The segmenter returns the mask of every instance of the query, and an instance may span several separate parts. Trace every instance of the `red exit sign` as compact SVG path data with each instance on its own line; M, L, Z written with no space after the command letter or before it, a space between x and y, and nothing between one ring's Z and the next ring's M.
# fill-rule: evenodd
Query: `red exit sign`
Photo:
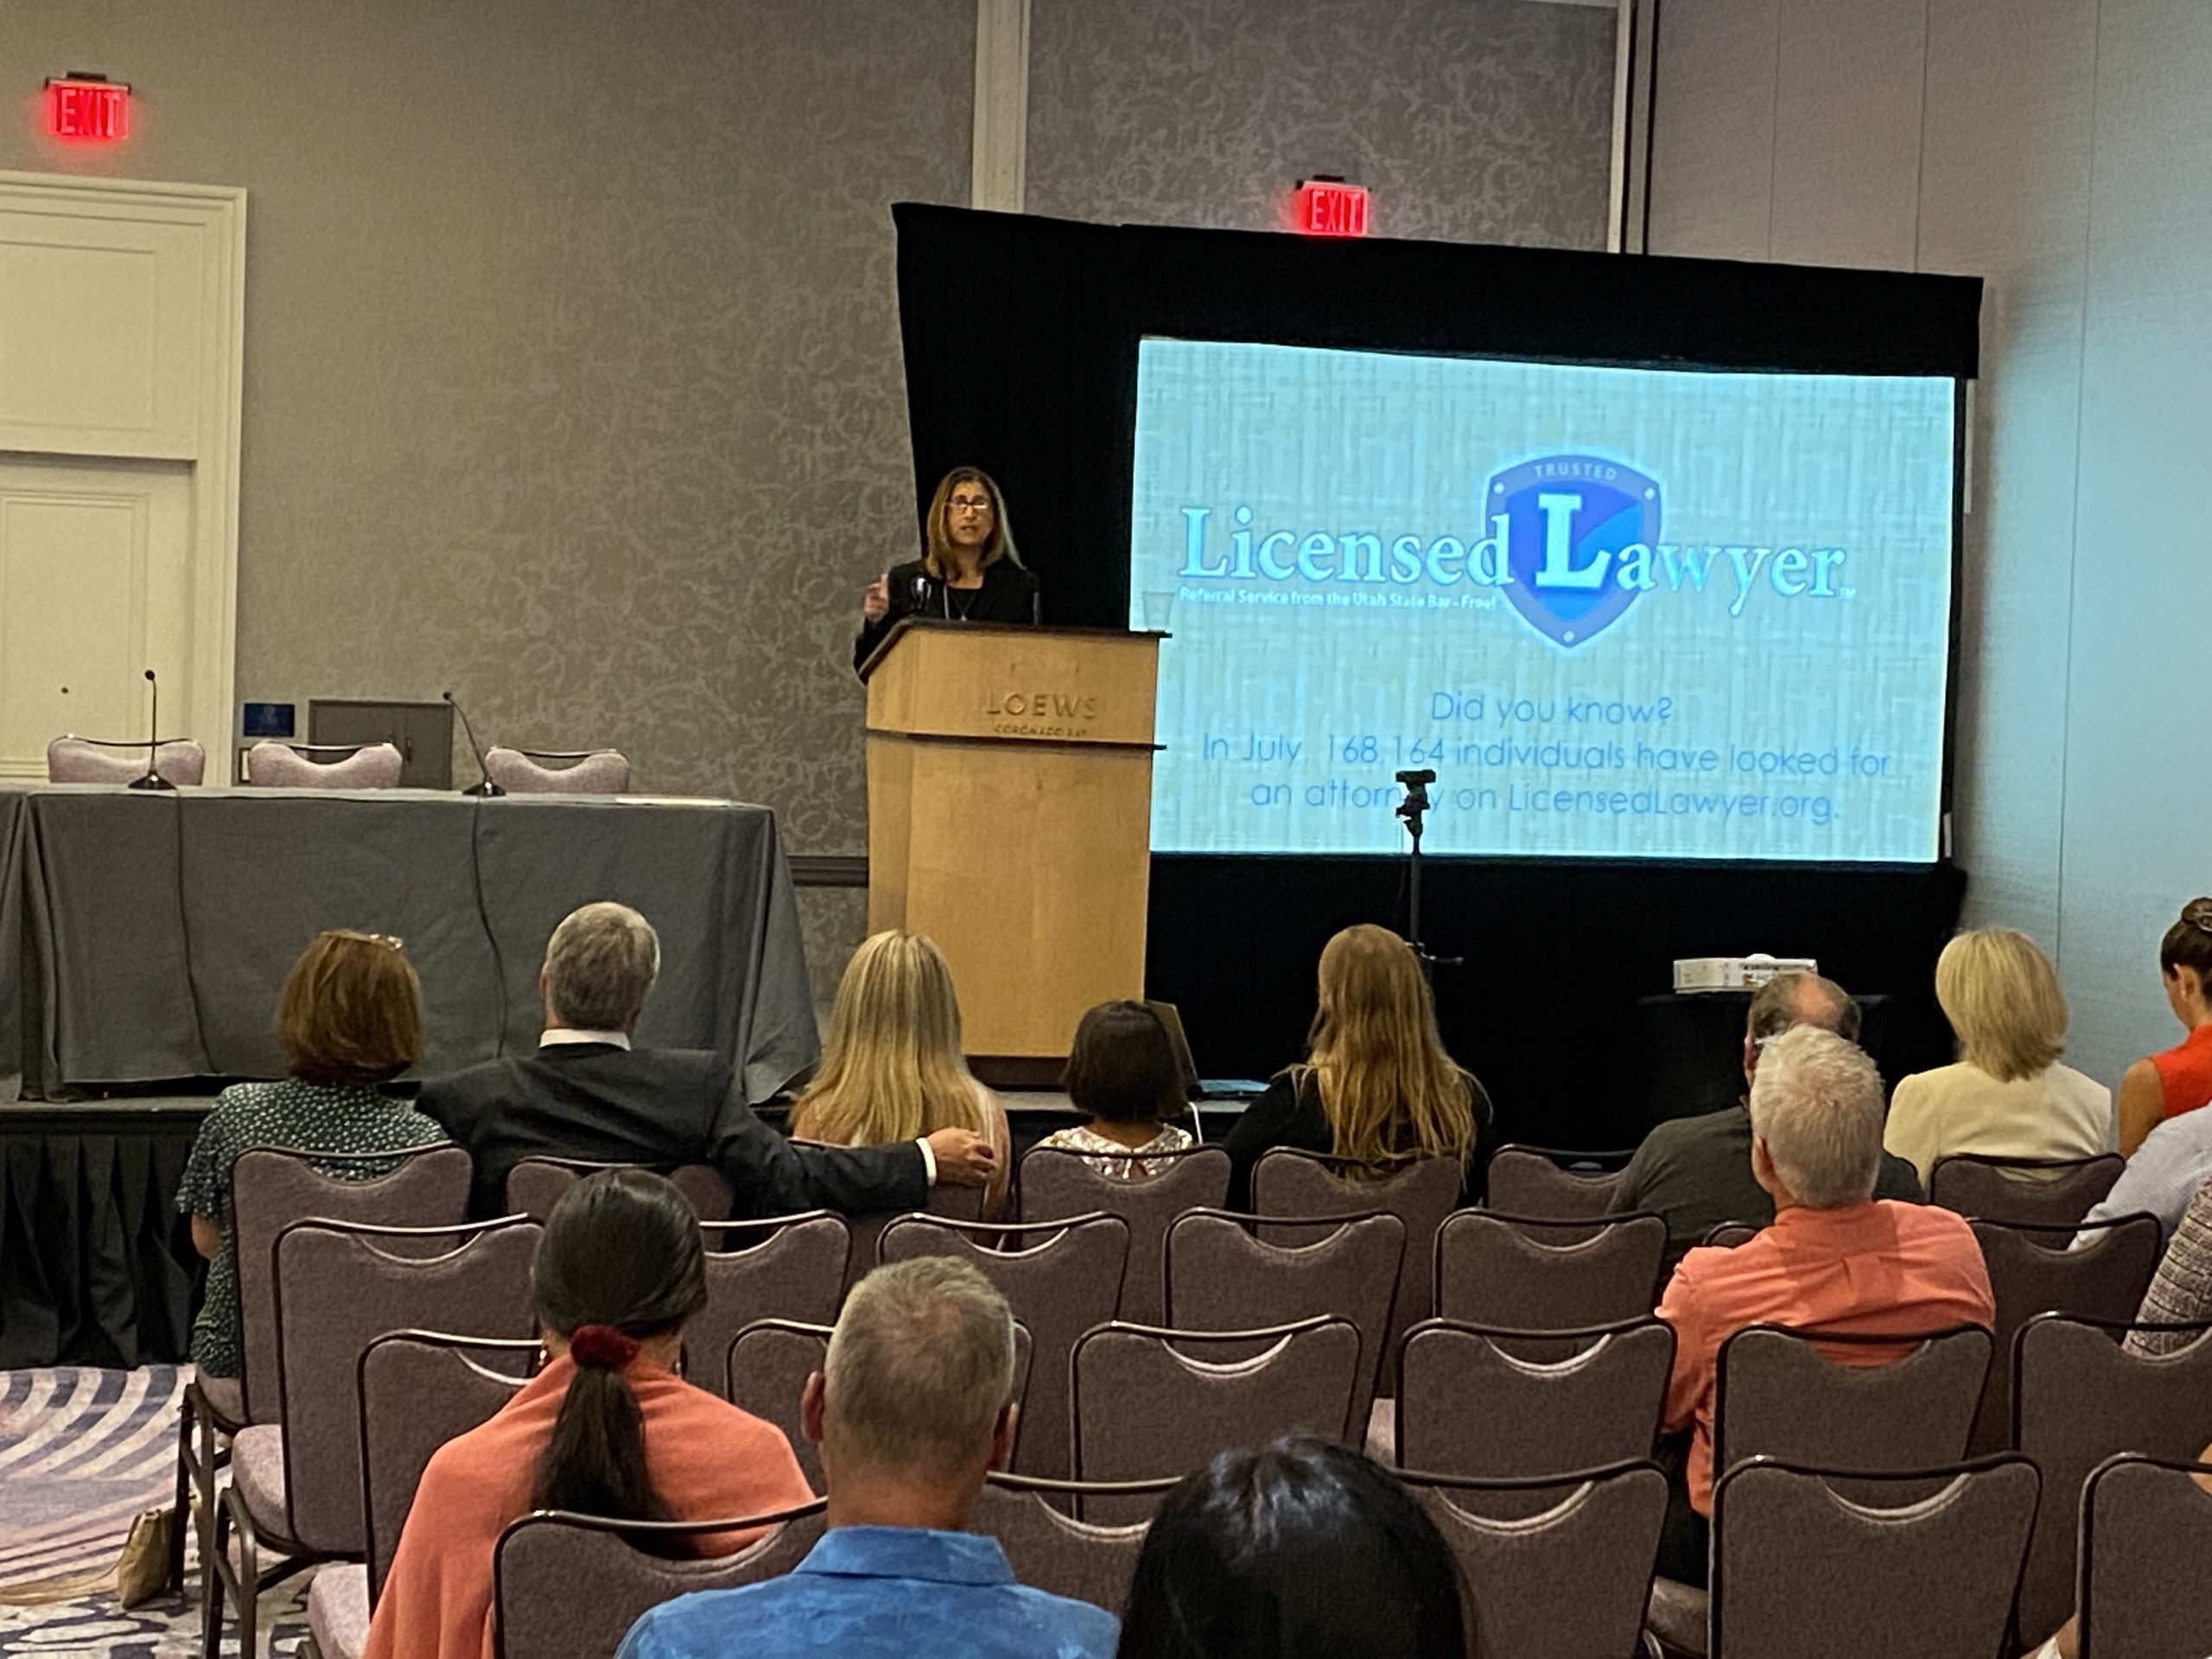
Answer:
M1294 196L1295 228L1309 235L1364 237L1368 229L1368 191L1363 187L1338 180L1316 179L1301 181Z
M46 81L47 127L50 135L59 139L98 143L118 142L127 136L129 86L98 77L74 75Z

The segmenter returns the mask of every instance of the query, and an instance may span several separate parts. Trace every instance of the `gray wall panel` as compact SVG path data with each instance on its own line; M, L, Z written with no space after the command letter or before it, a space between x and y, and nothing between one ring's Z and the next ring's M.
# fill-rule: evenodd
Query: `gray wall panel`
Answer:
M1916 170L1924 57L1925 0L1782 0L1776 102L1772 199L1773 257L1789 262L1910 270L1918 209Z
M1649 249L1652 253L1750 260L1771 257L1777 78L1782 0L1666 0L1655 62Z

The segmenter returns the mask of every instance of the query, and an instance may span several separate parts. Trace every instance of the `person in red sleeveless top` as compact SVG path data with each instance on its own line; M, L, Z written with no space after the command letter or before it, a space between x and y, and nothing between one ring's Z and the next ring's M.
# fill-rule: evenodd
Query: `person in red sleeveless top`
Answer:
M2180 1045L2135 1062L2123 1076L2117 1107L2120 1152L2131 1157L2158 1123L2212 1102L2212 898L2192 899L2163 938L2159 958L2168 1005L2190 1033Z

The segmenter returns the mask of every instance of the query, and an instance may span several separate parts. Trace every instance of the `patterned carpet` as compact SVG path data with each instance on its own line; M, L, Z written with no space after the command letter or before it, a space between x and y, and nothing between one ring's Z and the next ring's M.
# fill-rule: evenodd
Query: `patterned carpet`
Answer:
M189 1372L176 1367L155 1367L128 1372L72 1368L0 1372L0 1591L23 1582L73 1575L112 1565L135 1516L172 1500L177 1411ZM44 1659L181 1659L200 1649L196 1559L188 1548L187 1592L124 1611L111 1592L39 1607L0 1606L0 1656L40 1656ZM304 1576L275 1588L263 1601L264 1652L273 1659L293 1659L304 1633ZM238 1652L234 1628L222 1651Z

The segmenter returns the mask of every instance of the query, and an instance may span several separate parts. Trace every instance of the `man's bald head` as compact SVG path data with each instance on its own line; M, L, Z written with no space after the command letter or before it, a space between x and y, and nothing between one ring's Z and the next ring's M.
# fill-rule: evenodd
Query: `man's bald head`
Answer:
M1861 1013L1856 1001L1837 982L1818 975L1792 972L1775 976L1754 995L1748 1015L1743 1067L1747 1081L1755 1075L1760 1049L1785 1033L1802 1026L1828 1031L1851 1043L1859 1041Z

